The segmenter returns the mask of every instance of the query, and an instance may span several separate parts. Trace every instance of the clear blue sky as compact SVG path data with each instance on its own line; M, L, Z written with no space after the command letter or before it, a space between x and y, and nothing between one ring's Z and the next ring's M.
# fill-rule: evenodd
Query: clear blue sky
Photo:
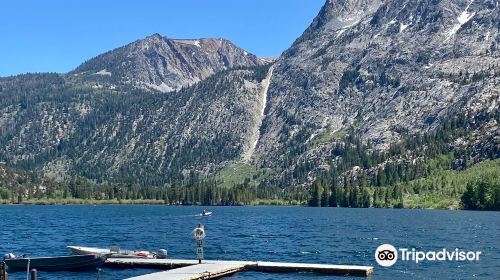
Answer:
M196 38L209 37L226 38L250 52L262 57L279 56L304 31L318 13L325 0L144 0L140 1L120 0L4 0L0 5L0 76L5 76L29 72L68 72L86 60L104 52L142 38L154 33L158 33L171 38Z

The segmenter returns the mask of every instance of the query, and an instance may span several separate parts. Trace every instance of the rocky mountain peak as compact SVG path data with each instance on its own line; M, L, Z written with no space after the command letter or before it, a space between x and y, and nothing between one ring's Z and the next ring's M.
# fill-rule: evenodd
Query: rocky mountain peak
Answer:
M231 68L256 66L265 64L265 61L242 49L225 39L171 39L156 33L145 38L106 53L90 60L78 67L74 72L92 75L106 73L107 77L115 82L129 84L140 88L156 90L163 92L175 91L198 82L217 72Z
M154 34L145 37L145 38L135 41L138 43L144 45L158 43L164 42L164 41L168 40L168 38L163 36L158 33L154 33Z
M310 29L318 29L325 28L333 29L342 28L358 21L367 14L375 12L383 2L382 0L328 0L322 8L320 12L311 25Z

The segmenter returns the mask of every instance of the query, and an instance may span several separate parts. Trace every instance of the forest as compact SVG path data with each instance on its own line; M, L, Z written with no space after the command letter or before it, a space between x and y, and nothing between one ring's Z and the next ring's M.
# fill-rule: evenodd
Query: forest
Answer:
M479 210L500 210L500 151L498 143L473 147L456 148L452 145L458 138L470 136L471 129L492 120L499 122L499 110L497 109L474 118L469 118L463 114L458 114L454 117L445 121L436 129L428 133L411 135L407 133L406 138L399 143L393 144L386 152L379 152L370 148L370 143L364 144L353 131L349 132L342 143L335 144L332 157L334 159L328 172L324 172L311 186L311 196L307 205L314 207L349 207L444 208ZM400 155L412 155L405 158Z
M142 185L130 178L106 181L96 181L77 175L64 182L56 182L31 172L13 169L0 164L0 200L4 203L47 203L98 202L123 203L138 201L175 205L251 205L260 204L305 205L313 207L349 207L436 208L480 210L500 210L500 153L498 144L470 147L456 148L451 145L457 138L469 136L471 130L485 122L500 121L498 109L472 119L460 114L443 122L436 130L423 134L406 134L404 140L391 146L384 152L373 149L370 142L364 143L354 129L344 132L341 139L332 144L331 163L327 171L320 173L310 185L300 185L293 187L279 187L267 181L256 182L248 178L231 186L224 185L220 178L212 175L204 176L192 171L188 176L175 177L163 184ZM293 175L300 178L306 176L315 163L298 164Z

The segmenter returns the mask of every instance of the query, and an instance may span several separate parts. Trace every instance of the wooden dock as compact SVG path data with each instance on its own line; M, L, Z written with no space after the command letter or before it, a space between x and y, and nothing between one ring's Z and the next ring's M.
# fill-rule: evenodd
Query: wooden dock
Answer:
M235 261L223 261L207 260L200 264L195 260L169 259L117 259L111 258L106 261L106 266L117 268L155 268L167 270L166 271L130 278L127 280L201 280L214 279L238 272L243 271L280 272L280 273L295 272L309 272L329 275L356 276L366 277L373 273L373 267L369 266L341 265L319 264L293 263L269 262Z
M308 272L322 274L345 276L363 276L365 277L371 275L373 272L373 267L369 266L343 265L319 264L295 263L267 262L256 262L255 265L251 265L246 267L248 270L268 272L278 272L282 273L291 272Z
M238 264L224 263L220 262L218 263L210 263L198 264L194 265L170 270L162 272L154 273L136 277L128 278L128 280L182 280L215 279L235 273L241 271L245 269L245 264Z

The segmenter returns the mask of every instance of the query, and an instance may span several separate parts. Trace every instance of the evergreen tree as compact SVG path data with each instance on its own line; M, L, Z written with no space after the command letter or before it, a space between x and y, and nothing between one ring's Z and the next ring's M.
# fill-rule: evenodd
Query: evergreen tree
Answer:
M321 207L328 207L329 205L329 198L330 198L329 194L327 190L324 190L321 197Z
M319 179L313 182L312 189L312 194L309 202L309 206L314 207L320 207L321 205L321 201L323 193L323 188Z
M338 205L338 197L336 183L332 183L335 182L335 178L332 182L331 194L329 202L329 206L332 207L337 207Z
M461 199L461 201L463 208L471 210L473 210L477 209L477 200L475 191L473 186L470 182L467 186L466 190Z
M365 208L369 208L371 205L370 198L370 194L368 189L363 187L362 192L361 207Z

